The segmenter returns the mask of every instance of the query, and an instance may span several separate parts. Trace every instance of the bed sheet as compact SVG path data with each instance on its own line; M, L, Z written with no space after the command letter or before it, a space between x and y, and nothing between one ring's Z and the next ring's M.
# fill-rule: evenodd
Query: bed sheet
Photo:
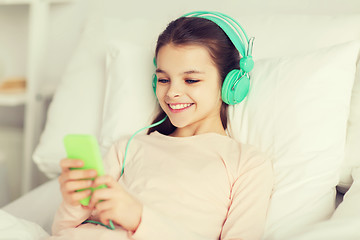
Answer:
M350 221L347 219L339 219L335 220L331 220L320 223L315 225L310 228L306 232L302 233L295 237L291 240L320 240L324 239L329 240L341 240L339 239L348 240L359 240L360 238L359 226L360 222L354 218Z
M297 236L294 236L293 240L317 240L321 239L334 240L342 239L353 240L360 239L360 232L358 231L360 222L354 219L350 222L346 219L341 219L333 221L327 221L318 224L314 226L306 232ZM24 240L41 240L46 239L49 235L41 226L33 222L28 221L24 219L18 218L10 214L5 211L0 209L0 240L15 240L19 239Z
M10 214L5 211L0 209L0 239L3 240L18 240L16 239L23 240L41 240L47 238L49 235L42 227L37 224L14 216Z
M59 190L59 186L58 181L55 179L44 184L17 200L4 207L0 213L0 240L5 239L41 239L51 233L51 226L54 214L61 200L61 194ZM353 224L349 224L349 221L340 220L338 221L330 221L319 224L312 228L307 232L295 237L296 240L326 239L328 240L335 239L333 240L344 239L352 240L353 238L346 238L346 236L354 236L355 225L357 226L360 222L353 222ZM343 196L342 194L337 194L337 206L341 203Z
M42 227L47 233L51 233L51 227L54 215L57 209L61 202L62 198L59 186L57 179L53 179L38 187L25 195L5 206L1 209L15 217L23 219L36 224Z

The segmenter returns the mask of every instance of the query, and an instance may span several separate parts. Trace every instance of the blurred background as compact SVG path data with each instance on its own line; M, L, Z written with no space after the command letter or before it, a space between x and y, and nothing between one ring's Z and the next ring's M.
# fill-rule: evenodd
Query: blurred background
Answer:
M0 207L22 195L27 191L48 180L43 174L34 167L34 181L29 185L23 182L24 175L28 174L28 165L24 164L24 159L31 158L32 153L39 140L40 135L46 121L47 110L53 95L75 50L86 22L96 11L93 6L95 0L0 0ZM312 14L316 15L331 14L360 14L360 0L254 0L250 1L240 0L219 1L197 0L183 0L178 2L162 0L147 1L99 0L97 2L117 1L120 8L107 10L118 14L124 19L138 15L146 18L167 17L172 18L194 9L222 11L231 15L235 8L247 14L265 14L269 13L288 14Z

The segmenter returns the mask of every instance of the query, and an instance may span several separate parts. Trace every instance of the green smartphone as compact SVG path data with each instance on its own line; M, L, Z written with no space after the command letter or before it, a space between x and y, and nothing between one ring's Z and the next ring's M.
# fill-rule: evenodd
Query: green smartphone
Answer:
M64 144L67 155L67 158L72 159L81 159L84 163L83 167L79 168L71 168L71 170L76 169L93 169L97 171L97 176L101 176L105 174L102 159L97 140L93 135L79 134L69 134L64 137ZM106 185L101 185L95 188L90 187L90 188L76 190L79 191L83 191L89 189L93 192L97 189L106 188ZM80 203L85 206L88 206L91 198L91 196L80 200ZM94 181L94 178L90 179Z

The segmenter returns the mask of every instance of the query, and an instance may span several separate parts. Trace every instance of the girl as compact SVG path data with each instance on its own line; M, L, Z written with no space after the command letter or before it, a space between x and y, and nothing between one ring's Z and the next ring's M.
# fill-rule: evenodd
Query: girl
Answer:
M159 125L150 129L147 135L138 136L134 138L127 156L125 172L122 176L123 162L127 140L122 140L114 144L104 160L108 175L97 178L93 181L85 180L97 176L94 170L68 170L72 168L82 166L82 160L66 159L61 160L62 173L59 178L63 200L54 220L53 229L54 239L162 239L166 240L183 239L234 239L251 240L260 239L262 235L273 184L272 166L270 161L252 146L240 143L227 136L227 104L222 101L222 85L227 74L234 69L239 69L239 52L224 31L213 21L200 17L182 17L170 23L158 39L155 54L157 68L155 80L156 93L161 109L154 123L167 116L166 120ZM76 193L76 190L101 185L106 184L107 188L94 191L89 206L85 207L80 205L79 200L91 195L90 190ZM82 222L91 219L107 225L114 223L116 230L109 230L99 224Z

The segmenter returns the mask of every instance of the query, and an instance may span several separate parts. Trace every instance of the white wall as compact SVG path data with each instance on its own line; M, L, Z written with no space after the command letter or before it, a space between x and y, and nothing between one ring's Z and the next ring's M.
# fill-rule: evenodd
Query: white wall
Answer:
M159 14L161 15L165 13L180 12L184 13L190 10L210 10L221 11L229 14L236 13L237 17L239 12L246 14L264 13L295 14L343 14L360 13L360 1L356 0L225 0L219 1L197 0L186 0L175 2L176 1L163 0L139 1L107 0L103 2L112 2L111 7L107 9L114 12L118 12L126 18L136 15L142 15L151 17L155 17ZM114 8L114 4L120 7Z

